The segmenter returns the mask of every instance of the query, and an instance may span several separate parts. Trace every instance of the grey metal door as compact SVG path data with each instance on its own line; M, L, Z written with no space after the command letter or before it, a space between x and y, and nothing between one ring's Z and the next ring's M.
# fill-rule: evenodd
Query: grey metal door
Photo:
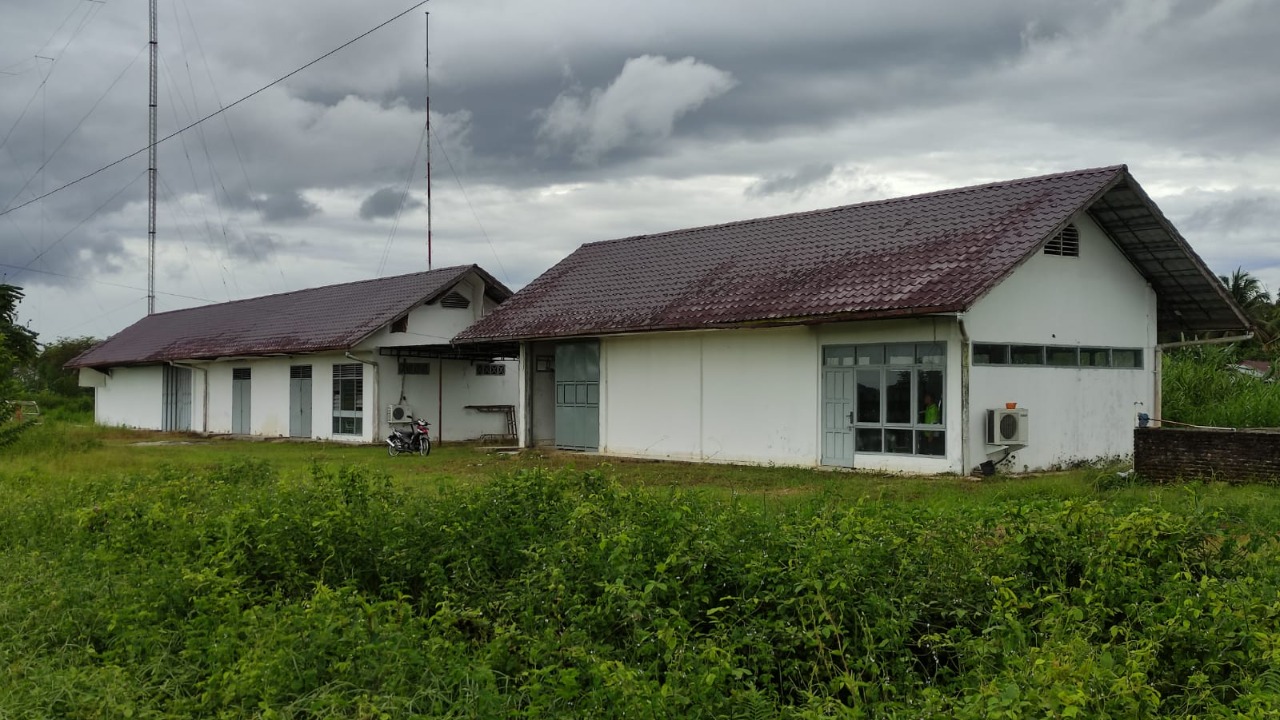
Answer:
M312 368L310 365L290 366L290 436L308 438L312 436Z
M823 373L822 428L823 432L822 455L822 465L845 467L852 467L854 454L854 408L855 392L854 369L850 367L825 367Z
M192 395L192 372L190 368L170 366L164 366L162 380L163 403L162 412L162 429L168 431L189 431L191 427Z
M247 368L233 368L232 373L232 434L249 434L251 430L250 416L251 410L251 370Z
M599 344L596 340L583 342L565 343L556 345L555 372L556 400L555 413L555 424L556 446L564 449L595 450L599 449Z

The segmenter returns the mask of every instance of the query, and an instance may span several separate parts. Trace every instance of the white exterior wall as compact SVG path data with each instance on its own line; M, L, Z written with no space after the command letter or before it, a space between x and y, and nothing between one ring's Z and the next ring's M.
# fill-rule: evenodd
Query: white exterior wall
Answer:
M507 368L504 375L476 375L473 361L451 359L404 358L410 362L431 364L430 375L399 375L398 359L390 356L377 356L381 393L377 414L378 438L385 438L391 427L386 421L388 406L401 403L409 406L415 417L421 417L431 423L431 440L456 441L474 440L484 435L505 434L507 430L506 417L503 413L482 412L464 407L468 405L511 405L514 409L517 404L520 366L518 362L499 362Z
M358 345L357 349L368 350L384 347L449 344L450 340L497 306L483 294L485 285L481 279L473 273L469 273L459 282L443 293L441 297L455 291L471 300L469 308L446 308L437 304L419 305L409 312L406 332L392 333L389 326L381 328Z
M666 459L813 466L821 461L821 361L823 345L946 341L948 350L946 388L947 458L934 458L885 454L857 454L855 468L922 473L958 472L960 468L960 344L955 322L951 317L921 320L847 323L808 327L668 333L601 338L601 453L614 455Z
M1153 412L1155 374L1156 294L1107 237L1086 215L1075 219L1080 232L1080 257L1074 258L1036 254L974 306L964 320L971 342L1143 348L1143 369L1087 368L1075 369L1038 366L973 366L971 370L970 464L1004 455L1003 450L985 445L985 410L1014 402L1028 410L1029 444L1012 456L1009 465L1014 470L1045 469L1103 457L1131 455L1136 412Z
M312 365L312 438L327 440L355 442L372 442L377 429L371 419L373 410L371 405L376 393L374 374L369 366L364 365L363 380L365 418L361 435L333 435L332 430L332 369L334 364L356 363L340 353L219 361L206 364L209 375L209 411L207 432L221 434L232 433L232 369L250 368L250 434L268 437L288 437L290 413L289 380L290 366ZM201 417L193 411L193 429L201 430ZM197 378L203 373L196 370Z
M109 376L95 388L95 422L101 425L153 429L160 429L162 421L162 365L134 367L121 367L112 369Z

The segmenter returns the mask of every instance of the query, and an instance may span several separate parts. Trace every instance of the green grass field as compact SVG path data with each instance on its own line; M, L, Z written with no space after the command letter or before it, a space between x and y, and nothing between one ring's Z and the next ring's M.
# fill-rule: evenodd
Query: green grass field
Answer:
M1270 487L1205 484L1144 487L1103 468L1023 478L910 478L800 469L619 461L572 453L495 453L467 445L440 446L428 457L388 457L381 448L309 443L226 441L50 423L25 432L0 459L0 718L378 717L807 718L850 717L1277 717L1280 705L1280 492Z

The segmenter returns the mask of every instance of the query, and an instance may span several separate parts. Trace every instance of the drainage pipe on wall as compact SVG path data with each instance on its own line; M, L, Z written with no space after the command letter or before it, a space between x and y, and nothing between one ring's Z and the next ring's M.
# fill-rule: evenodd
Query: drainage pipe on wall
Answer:
M372 394L373 400L372 427L373 425L372 441L375 443L380 435L379 420L380 415L378 411L381 407L379 401L379 379L380 371L378 363L375 361L365 360L358 357L349 352L345 352L344 356L348 359L373 367L372 378L373 393Z
M961 340L960 352L961 356L960 372L961 378L961 430L960 434L962 446L961 451L961 475L967 475L970 470L968 463L969 449L968 445L970 408L969 390L970 358L970 340L964 321L963 313L957 313L956 317Z
M202 412L202 432L208 434L208 408L209 390L208 367L182 363L174 361L168 361L169 366L199 370L203 373Z

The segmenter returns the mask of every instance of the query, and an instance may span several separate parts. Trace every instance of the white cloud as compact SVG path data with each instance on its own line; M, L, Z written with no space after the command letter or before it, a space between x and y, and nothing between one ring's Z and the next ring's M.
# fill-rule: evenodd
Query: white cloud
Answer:
M627 60L620 73L606 89L595 88L585 95L579 91L568 91L559 95L547 109L538 112L541 123L538 134L548 148L571 147L575 161L590 163L613 150L639 143L651 143L665 139L672 134L676 120L733 88L736 83L731 74L690 57L675 61L659 56L644 55Z

